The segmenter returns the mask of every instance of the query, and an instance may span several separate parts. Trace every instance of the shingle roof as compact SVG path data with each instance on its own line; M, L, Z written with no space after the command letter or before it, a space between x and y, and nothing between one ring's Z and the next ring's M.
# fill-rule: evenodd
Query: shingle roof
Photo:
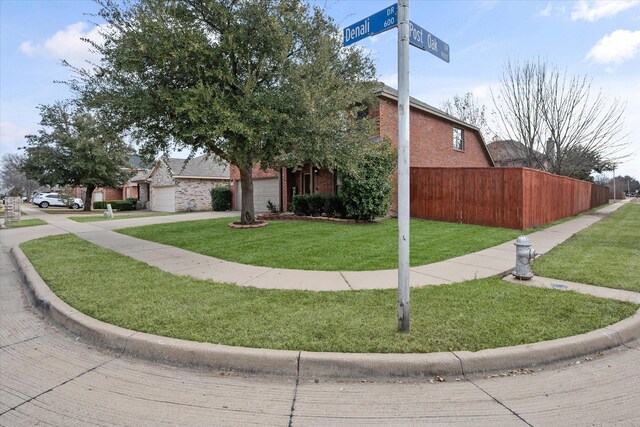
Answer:
M492 156L495 161L515 161L525 159L528 154L527 148L520 142L512 140L501 140L499 141L494 141L488 144L487 147L491 153Z
M138 182L147 180L150 176L151 172L150 168L145 170L140 170L129 180L132 182Z
M223 162L213 155L202 155L191 159L185 165L185 159L169 158L166 164L175 178L186 177L191 177L214 178L229 179L230 175L228 164Z
M523 143L512 140L501 140L489 143L487 147L491 154L495 162L501 166L519 164L525 165L525 160L529 158L529 150ZM543 163L545 158L544 154L534 150L534 155L537 157L538 161Z

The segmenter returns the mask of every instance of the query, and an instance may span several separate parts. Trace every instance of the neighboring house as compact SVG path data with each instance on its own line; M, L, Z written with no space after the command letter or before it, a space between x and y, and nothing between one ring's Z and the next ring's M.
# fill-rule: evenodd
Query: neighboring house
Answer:
M547 165L544 154L536 151L534 153L538 160L533 162L534 164L529 165L530 161L526 160L529 158L528 149L525 145L520 142L512 140L500 140L489 143L487 147L497 167L529 167L535 169L545 170L544 166Z
M137 184L139 191L139 200L142 205L148 204L149 209L154 211L169 212L199 210L211 210L211 200L210 191L215 185L229 185L229 169L227 164L222 163L213 156L202 155L189 160L173 158L159 160L148 174L139 174L131 180Z
M461 121L446 113L411 97L410 112L410 167L493 167L494 163L478 128ZM257 165L254 169L254 205L256 213L266 211L266 204L269 199L285 212L294 194L337 193L340 185L339 172L317 168L308 163L296 169L286 169L261 171ZM392 146L397 147L398 129L397 104L397 90L382 84L377 92L378 104L369 111L369 115L379 120L378 133L377 137L386 138L391 141ZM238 169L232 165L231 176L234 209L239 209L241 205L240 175ZM395 211L398 199L394 196L392 211Z
M97 187L92 194L92 203L102 201L110 200L139 199L137 182L136 184L131 177L127 182L123 183L121 187L111 187L107 188L101 187ZM150 166L145 164L138 155L132 155L129 160L130 166L128 169L135 178L141 174L149 173ZM73 191L74 197L80 198L84 201L86 191L86 187L75 187Z

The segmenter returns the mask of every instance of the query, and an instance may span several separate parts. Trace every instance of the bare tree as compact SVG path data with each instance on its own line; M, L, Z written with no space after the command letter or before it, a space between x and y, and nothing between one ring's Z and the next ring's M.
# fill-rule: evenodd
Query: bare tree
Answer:
M625 104L616 99L609 104L601 89L594 94L591 89L591 80L584 76L576 76L569 78L565 72L560 72L556 66L550 70L544 87L542 107L544 120L548 136L545 146L545 152L549 171L561 175L579 177L594 170L600 172L611 167L611 163L617 163L624 157L622 153L627 145L623 124L624 118Z
M461 97L457 95L454 96L453 100L447 100L441 104L441 109L448 114L453 116L462 121L477 127L480 131L485 141L489 140L492 136L491 130L489 129L485 115L486 107L482 105L478 99L474 97L473 92L468 92L463 96Z
M36 190L41 185L38 181L27 178L25 173L21 169L26 159L25 154L15 154L10 153L2 155L2 171L0 175L2 182L2 187L9 191L11 194L30 196L32 192Z
M544 160L539 154L538 150L542 137L544 119L540 101L542 97L543 88L546 77L546 66L540 62L534 63L528 62L522 65L508 61L503 68L500 87L496 95L492 92L492 98L496 108L495 112L499 128L498 132L505 138L520 142L523 146L518 155L523 160L524 166L540 169L545 169Z
M590 80L585 76L570 76L551 65L539 59L535 62L515 63L508 61L503 70L501 85L497 93L492 93L500 132L509 138L521 142L525 148L524 165L557 174L584 179L594 170L599 172L605 170L626 157L624 150L629 144L624 129L624 117L625 105L616 99L609 102L601 90L593 93Z

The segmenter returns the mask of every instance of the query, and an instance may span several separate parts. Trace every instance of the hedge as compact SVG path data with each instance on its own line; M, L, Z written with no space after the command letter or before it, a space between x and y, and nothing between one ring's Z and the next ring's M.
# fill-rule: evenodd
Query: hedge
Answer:
M231 209L231 203L232 195L230 187L222 185L213 187L210 192L211 196L212 210L215 211L226 211Z
M115 200L99 201L93 202L93 209L107 209L107 205L110 204L113 210L127 211L136 209L136 205L137 201L136 199L128 199L124 200Z
M341 201L338 196L327 194L311 194L307 195L295 195L292 200L291 209L296 215L307 216L320 216L324 214L329 217L344 217L344 208Z

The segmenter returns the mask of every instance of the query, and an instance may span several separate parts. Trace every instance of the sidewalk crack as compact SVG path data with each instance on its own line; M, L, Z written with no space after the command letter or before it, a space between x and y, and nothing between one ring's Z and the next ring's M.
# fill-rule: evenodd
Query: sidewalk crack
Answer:
M240 284L242 286L246 286L248 285L255 280L256 280L266 274L274 270L275 269L271 268L251 278Z
M21 344L37 339L42 337L41 336L37 336L31 338L25 339L21 341L6 345L0 346L0 350L3 349Z
M15 410L20 407L35 400L44 395L53 391L62 386L75 380L80 377L97 369L113 361L114 360L118 359L119 356L106 361L87 370L49 389L42 392L37 395L26 400L17 405L6 410L0 413L0 417L11 411Z
M343 272L339 271L341 272L339 272L341 276L349 288L351 290L355 290L349 282L343 273Z
M473 381L469 379L467 379L468 382L472 384L477 388L488 396L501 406L508 410L510 412L527 425L531 427L533 427L533 425L527 421L521 416L516 412L507 406L502 402L498 399L486 391L481 387L478 385Z
M300 380L300 366L301 352L299 352L297 358L297 368L295 385L290 414L289 416L289 420L288 427L292 427L293 423L293 418L295 410L295 405L297 397L298 388Z

